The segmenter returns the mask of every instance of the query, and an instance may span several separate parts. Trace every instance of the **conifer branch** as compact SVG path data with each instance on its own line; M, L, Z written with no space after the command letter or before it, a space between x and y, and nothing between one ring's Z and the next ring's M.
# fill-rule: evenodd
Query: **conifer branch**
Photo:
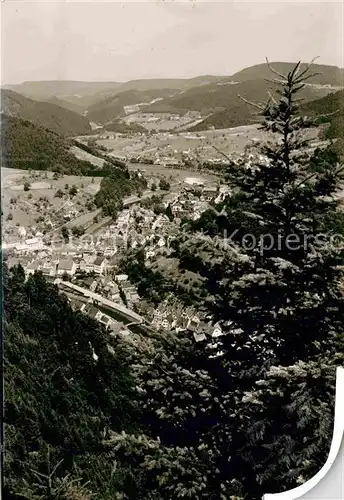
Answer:
M61 464L64 460L65 459L61 459L56 465L53 469L50 475L51 476L53 476L57 469Z
M314 61L318 59L320 57L318 56L315 57L310 61L305 69L305 70L302 71L300 75L299 75L297 79L299 79L303 77L303 75L305 75L309 70L314 63Z
M340 110L338 109L330 113L321 114L316 116L314 119L317 120L317 119L329 117L334 115L340 112Z
M306 182L318 175L318 172L315 172L311 174L299 182L298 184L294 185L294 189L296 189Z
M301 61L298 61L298 62L291 72L290 72L288 76L289 80L293 81L294 75L295 77L300 67Z
M238 96L241 100L250 105L260 110L260 111L264 111L265 107L260 104L255 103L244 98L239 94L238 95Z
M320 75L322 74L318 72L316 73L312 73L309 75L305 77L302 77L302 79L299 78L295 79L295 84L297 84L301 82L301 81L303 82L307 80L316 76Z
M281 73L280 73L272 67L267 57L266 58L265 57L266 61L266 62L271 72L284 79L285 81L286 79L285 75L284 75Z
M307 182L311 179L317 176L318 174L318 172L314 172L302 180L295 186L293 187L296 189L306 182ZM344 165L342 165L335 171L333 175L336 176L342 171L344 170Z
M214 145L213 146L213 147L217 152L223 156L230 162L231 162L231 161L230 157L225 154L225 153L220 150Z
M268 93L270 99L273 103L273 104L277 106L278 103L277 102L273 95L269 90Z
M281 85L285 85L285 82L276 78L277 79L268 78L264 78L264 80L270 83Z

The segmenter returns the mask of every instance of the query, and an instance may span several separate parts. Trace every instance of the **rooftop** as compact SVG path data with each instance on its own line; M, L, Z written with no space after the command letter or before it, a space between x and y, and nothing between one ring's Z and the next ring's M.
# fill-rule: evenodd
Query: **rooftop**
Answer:
M70 270L72 269L74 264L75 264L72 258L68 258L64 259L61 259L58 266L60 268L58 269Z
M97 256L93 263L93 264L97 266L101 266L105 259L103 259L105 258L101 256Z

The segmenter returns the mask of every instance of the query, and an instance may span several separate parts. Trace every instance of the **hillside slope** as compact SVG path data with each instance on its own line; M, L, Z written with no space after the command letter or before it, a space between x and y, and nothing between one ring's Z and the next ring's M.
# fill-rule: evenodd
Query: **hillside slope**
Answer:
M89 482L87 489L93 491L92 499L116 499L116 491L121 491L121 474L113 474L113 462L102 444L104 429L128 430L135 416L134 410L135 392L125 358L117 347L116 342L98 323L79 312L74 312L63 295L59 295L55 286L46 282L42 275L31 276L26 282L23 268L13 268L9 272L5 266L3 272L5 296L4 315L6 342L5 353L6 377L6 448L4 498L17 499L47 498L51 496L43 482L37 481L37 471L45 474L47 466L59 464L52 479L55 498L65 499L90 498L77 482L81 477L83 483Z
M108 123L125 114L124 106L136 105L143 103L149 103L153 100L159 98L168 97L175 94L177 92L172 89L161 89L159 90L147 90L145 91L129 90L122 92L99 101L92 106L88 108L87 117L94 122L103 124Z
M49 130L37 127L33 123L14 117L9 117L3 114L1 116L1 126L2 130L1 139L3 167L23 169L28 169L57 171L69 174L97 175L96 168L88 162L77 159L70 151L73 143L68 140Z
M181 94L156 103L149 107L147 111L158 111L164 107L166 109L184 111L199 111L205 113L219 111L226 108L230 108L237 104L238 94L250 100L254 100L265 101L269 91L274 85L264 79L254 80L244 81L237 84L227 84L223 83L206 85L199 88L194 88L184 92ZM332 90L329 88L321 88L308 86L304 89L302 97L310 100L318 98L328 94Z
M257 117L256 109L245 102L239 96L249 101L256 102L266 102L269 91L275 92L273 84L265 80L254 80L252 81L245 81L235 85L220 85L217 89L212 86L206 89L186 92L181 96L169 100L170 109L177 108L185 110L194 109L206 114L212 113L204 120L193 128L193 130L203 130L210 127L221 128L227 128L250 124L259 121ZM299 95L308 102L328 94L332 89L307 86ZM168 104L165 100L161 104ZM161 103L156 103L155 108Z
M313 65L314 73L319 73L307 81L310 83L315 84L337 86L344 86L344 69L335 66L315 64ZM263 63L246 68L232 75L231 78L233 81L240 82L251 80L269 78L270 80L273 76L270 70L267 63ZM287 74L289 72L295 67L295 63L281 62L272 62L271 65L274 69L283 74ZM307 68L307 64L301 63L300 68L300 72Z
M344 138L344 89L335 93L326 96L322 98L308 103L303 106L303 111L313 117L320 116L319 120L323 123L328 123L329 127L326 132L327 138Z
M2 112L8 115L30 121L37 126L50 129L52 131L65 136L73 136L91 133L91 127L88 120L84 117L68 109L62 107L50 102L41 102L30 99L12 91L1 89L1 104Z
M185 79L168 79L164 78L158 79L142 79L129 81L125 83L120 87L120 91L131 90L143 91L148 90L159 90L166 89L183 90L216 82L220 81L224 78L223 76L205 75L201 75L196 77Z
M325 97L311 102L304 105L303 108L304 113L312 117L319 117L318 122L328 124L324 131L324 135L326 139L332 139L336 140L336 147L340 154L344 156L344 89L333 94L328 95Z
M49 103L54 104L65 109L67 109L81 115L84 111L83 106L79 105L76 103L70 102L61 98L60 98L53 96L54 97L50 97L43 101Z

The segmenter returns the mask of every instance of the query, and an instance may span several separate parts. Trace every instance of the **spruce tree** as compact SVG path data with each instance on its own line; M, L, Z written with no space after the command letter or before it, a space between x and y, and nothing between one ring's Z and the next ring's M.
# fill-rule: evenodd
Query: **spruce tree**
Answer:
M306 70L299 74L299 64L286 76L280 75L274 82L278 84L279 102L273 98L264 106L260 106L264 120L261 129L270 134L260 147L260 154L249 161L232 162L227 169L226 175L235 193L216 209L228 215L211 216L213 238L203 241L203 253L209 257L208 263L204 258L200 265L201 272L207 276L210 295L209 306L214 318L221 321L228 334L225 343L228 359L247 357L253 354L261 363L274 362L293 363L298 360L311 359L326 349L335 350L337 334L343 330L343 305L340 287L341 279L342 243L337 233L342 226L343 219L336 196L342 172L338 156L332 151L313 154L305 132L315 124L308 118L300 115L298 94L311 74ZM189 254L197 257L201 252L189 247ZM199 241L194 246L199 248Z
M258 105L263 118L262 130L269 135L257 153L228 164L226 176L234 194L208 212L173 242L172 257L178 258L180 270L190 270L203 278L202 287L208 295L196 305L200 314L220 323L226 336L199 344L175 340L172 350L162 343L159 351L152 350L145 369L144 356L136 354L141 370L135 370L138 385L148 399L146 410L153 424L150 437L154 442L127 436L114 438L113 443L134 458L139 452L141 468L152 471L160 484L153 487L157 497L170 494L174 498L230 498L260 499L264 493L289 489L309 478L324 464L332 435L335 365L343 362L343 302L341 288L341 242L332 236L344 226L335 193L339 188L341 170L338 157L332 149L312 151L305 133L313 130L313 122L300 114L298 95L310 75L309 71L299 73L299 64L287 76L278 75L279 101L273 98L265 105ZM192 414L195 389L200 395L207 391L209 404L200 401ZM202 489L193 489L198 471L202 471ZM153 449L157 459L144 462L142 446L150 457ZM189 446L177 450L184 438ZM172 466L171 455L178 465Z

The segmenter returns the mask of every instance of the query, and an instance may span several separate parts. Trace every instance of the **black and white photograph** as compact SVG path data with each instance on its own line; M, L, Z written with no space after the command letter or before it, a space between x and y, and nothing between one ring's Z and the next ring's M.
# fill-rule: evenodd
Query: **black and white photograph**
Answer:
M2 0L1 7L1 180L0 499L10 500L343 500L344 494L344 1L206 1L200 0L122 1L62 1Z

